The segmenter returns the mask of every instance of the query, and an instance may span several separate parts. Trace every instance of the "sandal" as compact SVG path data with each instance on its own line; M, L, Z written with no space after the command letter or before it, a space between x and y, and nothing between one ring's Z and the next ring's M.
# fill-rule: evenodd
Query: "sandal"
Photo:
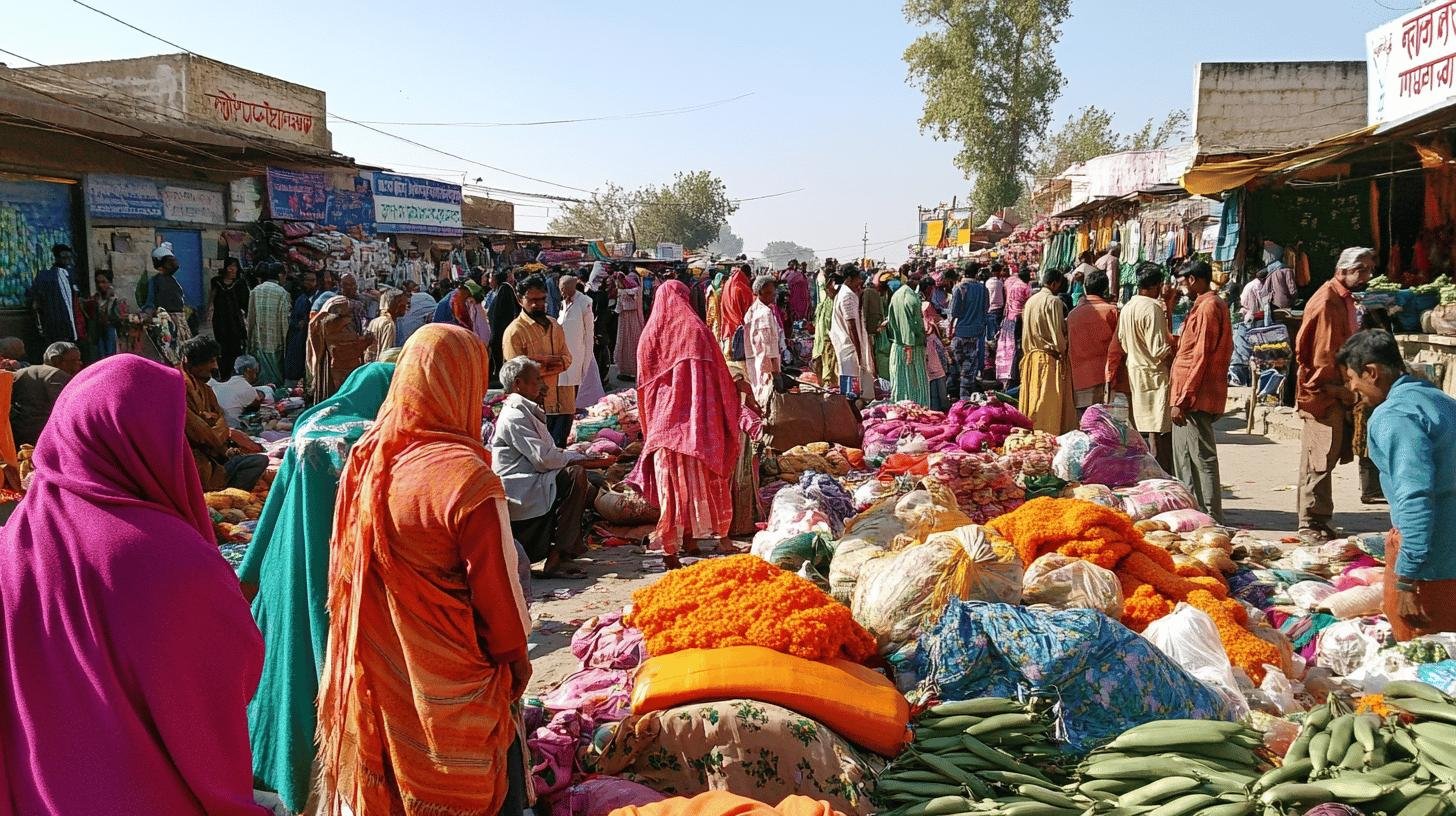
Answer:
M544 569L532 571L531 576L538 580L585 580L589 577L585 571L575 567L561 565L550 571Z

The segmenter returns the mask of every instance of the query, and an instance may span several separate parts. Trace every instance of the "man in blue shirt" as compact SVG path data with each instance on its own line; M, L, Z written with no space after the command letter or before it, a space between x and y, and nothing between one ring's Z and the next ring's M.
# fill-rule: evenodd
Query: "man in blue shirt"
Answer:
M1379 470L1394 529L1386 547L1385 610L1398 641L1425 633L1456 630L1456 543L1449 538L1456 525L1456 401L1434 385L1409 375L1395 338L1383 329L1357 332L1341 347L1336 359L1349 387L1367 407L1372 408L1368 430L1368 454Z
M966 267L965 277L953 289L950 305L950 330L952 338L952 352L959 370L959 397L964 398L979 390L979 380L985 364L989 293L986 286L978 277L978 270L973 263Z

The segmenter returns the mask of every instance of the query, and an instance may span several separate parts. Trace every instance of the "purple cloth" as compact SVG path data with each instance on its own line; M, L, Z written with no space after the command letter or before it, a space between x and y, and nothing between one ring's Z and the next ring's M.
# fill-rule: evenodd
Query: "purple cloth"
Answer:
M211 814L261 816L267 812L253 803L246 712L261 671L262 641L236 579L219 552L184 432L184 385L179 371L121 354L83 370L64 390L36 447L34 484L0 535L0 813Z
M646 659L645 643L641 631L625 625L622 621L624 613L619 611L591 619L585 622L573 637L571 643L572 654L579 660L582 668L634 669Z
M545 708L551 711L570 711L578 713L591 729L598 723L620 721L631 713L632 676L626 671L610 669L588 668L572 674L551 691L540 698Z
M530 774L537 798L545 798L565 790L571 783L575 774L576 759L584 737L590 738L590 731L583 728L582 718L574 711L561 711L545 726L536 730L528 740L532 764Z

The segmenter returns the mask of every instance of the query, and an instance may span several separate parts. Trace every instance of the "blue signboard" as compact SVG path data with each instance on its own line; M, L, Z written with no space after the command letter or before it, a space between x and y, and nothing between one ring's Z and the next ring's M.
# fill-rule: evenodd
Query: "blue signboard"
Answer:
M27 291L37 272L49 268L52 262L51 248L55 243L72 245L72 210L71 185L38 181L16 181L0 180L0 308L17 308L25 305Z
M339 230L347 230L356 226L362 228L365 233L371 234L375 232L374 202L371 177L355 176L352 180L353 187L349 189L329 188L327 200L325 222Z
M85 181L85 197L89 214L94 218L151 219L161 220L166 216L161 188L155 181L143 178L125 176L88 174Z
M318 172L293 171L274 168L267 168L266 180L270 217L282 220L321 221L325 220L328 194L325 174Z
M375 207L375 222L380 232L454 236L462 235L462 190L461 185L376 171L373 175L373 199Z

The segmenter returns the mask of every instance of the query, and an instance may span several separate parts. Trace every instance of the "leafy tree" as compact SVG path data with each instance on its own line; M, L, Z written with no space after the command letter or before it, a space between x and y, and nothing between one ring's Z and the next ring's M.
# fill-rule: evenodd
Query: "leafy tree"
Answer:
M1175 109L1167 114L1161 123L1154 127L1154 120L1150 118L1139 130L1127 139L1126 149L1140 150L1161 148L1172 144L1175 138L1185 134L1190 121L1188 111L1181 109Z
M707 170L676 174L672 183L659 187L647 187L640 191L635 216L639 241L648 246L661 242L678 243L687 248L700 248L717 239L729 216L738 209L737 203L728 198L725 183Z
M762 252L762 256L776 269L781 269L787 266L789 260L797 260L802 263L816 260L815 251L791 241L773 241L768 243Z
M1112 127L1112 113L1094 106L1084 107L1076 116L1069 116L1065 123L1042 142L1031 165L1031 174L1036 179L1044 179L1058 175L1073 164L1122 149L1125 138Z
M717 238L705 247L708 252L724 257L735 258L743 252L744 242L742 238L734 233L729 225L725 223L720 227Z
M962 146L954 161L967 177L976 176L971 202L977 211L990 212L1012 204L1021 194L1032 148L1046 133L1053 103L1065 83L1052 50L1060 36L1060 26L1069 14L1070 0L905 0L904 12L908 21L927 30L904 51L910 83L919 87L925 98L920 125L939 139L958 141Z
M609 182L601 189L593 192L586 201L567 205L560 216L551 219L548 225L551 231L556 233L617 242L629 240L630 234L629 226L636 210L639 193Z

